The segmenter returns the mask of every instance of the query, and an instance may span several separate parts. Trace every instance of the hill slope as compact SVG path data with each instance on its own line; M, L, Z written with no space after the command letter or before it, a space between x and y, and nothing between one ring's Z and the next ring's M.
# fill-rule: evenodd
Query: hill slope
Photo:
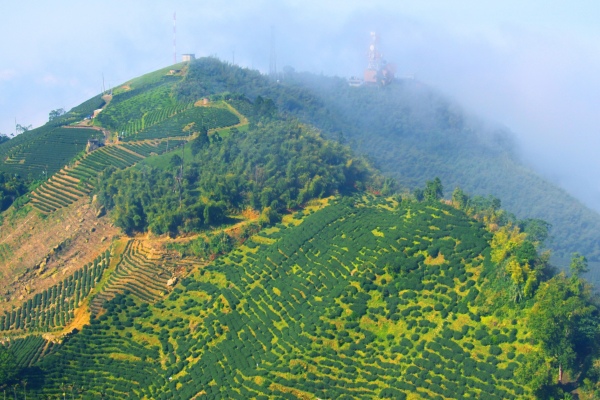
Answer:
M333 128L342 132L355 150L369 155L384 172L410 188L420 187L424 181L440 177L448 192L458 187L474 195L486 196L491 195L501 199L503 207L521 219L538 218L549 222L553 227L548 245L558 255L567 257L576 250L593 259L600 257L600 215L585 206L568 193L545 180L524 164L509 132L501 128L489 127L469 116L456 105L425 85L412 81L402 81L382 89L370 87L351 88L343 80L301 80L303 86L308 86L321 97L334 113L340 116ZM330 114L311 120L319 126L330 124Z
M344 79L305 74L287 73L278 84L254 71L238 68L211 58L204 58L192 63L186 76L176 88L179 99L190 99L222 92L241 93L251 99L266 97L272 99L280 110L291 114L318 127L330 138L347 143L358 153L367 155L375 165L402 185L411 189L419 187L427 180L439 177L449 192L458 186L471 194L485 196L492 195L500 199L507 210L516 214L518 218L540 218L552 224L552 240L548 244L557 255L569 257L572 252L580 252L595 260L600 257L600 216L583 205L563 190L546 181L530 169L520 160L509 133L502 129L492 128L466 115L459 107L434 90L416 81L399 81L384 88L370 87L350 88Z
M249 72L209 59L182 68L180 76L163 69L119 86L92 124L101 125L107 144L79 157L22 201L1 215L0 246L2 280L13 283L5 288L0 327L5 346L0 346L0 370L19 371L17 379L28 384L29 395L82 397L209 398L285 397L290 398L465 398L558 397L574 388L589 394L598 388L599 369L594 367L600 335L600 318L596 301L578 274L587 269L583 259L576 260L572 276L554 275L545 258L537 254L535 238L528 239L492 204L473 219L440 198L439 180L426 182L425 203L408 196L377 197L393 186L348 148L322 137L316 128L278 111L276 105L309 120L331 111L333 128L343 112L329 109L305 88L274 84ZM256 99L220 91L239 80L239 90L255 91ZM497 142L500 150L490 149L489 156L509 154L509 147ZM456 128L456 136L471 142L473 132ZM434 120L420 134L427 137L438 123ZM32 134L30 144L39 144L41 135ZM273 93L275 101L258 95L263 92ZM10 353L15 354L17 366L11 366ZM0 375L0 384L8 382L7 375ZM211 101L197 101L208 94Z
M482 285L488 235L477 222L467 220L459 211L444 205L343 200L299 220L293 220L252 238L247 244L190 275L165 299L149 305L136 294L116 297L106 305L107 311L37 364L39 376L31 376L30 387L48 394L59 394L65 380L74 387L81 387L85 396L100 395L163 398L192 398L203 393L210 397L245 398L264 395L306 398L378 397L409 398L440 395L446 398L472 397L503 398L525 395L530 390L514 383L514 375L523 358L514 354L530 351L527 328L512 315L479 317L476 302ZM428 255L437 245L439 250L435 258ZM495 335L498 339L491 343L489 336Z

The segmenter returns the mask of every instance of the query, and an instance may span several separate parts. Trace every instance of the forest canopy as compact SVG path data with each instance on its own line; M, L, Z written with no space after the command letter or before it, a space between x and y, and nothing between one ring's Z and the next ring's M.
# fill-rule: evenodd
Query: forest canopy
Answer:
M189 145L190 150L168 156L170 161L161 167L144 166L117 172L110 168L103 172L97 191L99 203L113 212L115 223L127 233L150 231L157 234L189 232L222 222L228 213L237 213L249 207L261 211L267 208L276 212L297 207L312 199L354 189L380 185L380 180L364 162L351 156L347 148L334 142L323 140L318 134L293 121L272 121L244 132L235 130L223 138L216 134L209 136L203 131Z

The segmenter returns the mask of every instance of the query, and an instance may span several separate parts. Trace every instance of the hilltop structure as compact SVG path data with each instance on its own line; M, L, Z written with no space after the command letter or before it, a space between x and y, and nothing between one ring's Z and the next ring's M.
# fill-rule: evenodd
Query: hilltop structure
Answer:
M195 60L195 54L190 53L188 54L182 54L182 61L185 62L189 62Z
M363 84L375 84L386 85L392 82L394 78L396 68L394 64L389 63L383 58L383 54L379 50L379 41L380 39L376 32L370 32L371 39L367 55L368 59L368 63L367 67L364 71L362 79L355 77L351 77L348 82L350 86L360 86Z

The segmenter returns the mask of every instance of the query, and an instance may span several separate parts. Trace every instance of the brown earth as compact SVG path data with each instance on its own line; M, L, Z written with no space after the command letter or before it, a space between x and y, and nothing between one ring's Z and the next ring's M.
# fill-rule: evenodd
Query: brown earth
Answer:
M93 260L110 246L113 237L119 234L118 228L114 227L106 215L97 219L95 209L89 203L89 198L86 196L71 205L45 216L33 209L26 213L8 210L0 228L0 244L11 249L5 254L0 267L0 279L3 284L0 288L0 312L19 305L30 298L36 293L53 285Z

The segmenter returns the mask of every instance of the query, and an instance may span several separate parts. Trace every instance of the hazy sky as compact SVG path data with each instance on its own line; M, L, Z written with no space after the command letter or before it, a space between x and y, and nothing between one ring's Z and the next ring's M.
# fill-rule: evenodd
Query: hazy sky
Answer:
M468 110L505 125L525 144L523 154L548 177L557 182L595 209L600 210L600 26L600 1L465 1L353 1L243 1L184 1L104 0L99 2L56 0L51 2L3 1L0 22L0 133L14 133L15 118L19 124L38 126L46 121L50 110L63 107L67 110L101 91L103 74L107 87L170 64L173 60L173 11L177 16L177 53L194 53L198 56L214 55L237 64L266 71L269 64L271 26L276 31L277 66L291 65L297 70L343 76L359 75L365 66L369 32L376 31L381 35L381 47L387 59L397 65L399 76L411 75L438 88L463 104Z

